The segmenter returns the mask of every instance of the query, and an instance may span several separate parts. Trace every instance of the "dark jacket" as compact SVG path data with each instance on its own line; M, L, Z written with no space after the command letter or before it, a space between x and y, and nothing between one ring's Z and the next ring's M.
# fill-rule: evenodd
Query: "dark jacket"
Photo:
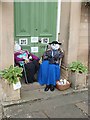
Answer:
M43 60L49 60L49 63L52 64L59 64L60 60L64 55L63 52L62 52L59 50L49 50L45 51L45 53L43 55Z

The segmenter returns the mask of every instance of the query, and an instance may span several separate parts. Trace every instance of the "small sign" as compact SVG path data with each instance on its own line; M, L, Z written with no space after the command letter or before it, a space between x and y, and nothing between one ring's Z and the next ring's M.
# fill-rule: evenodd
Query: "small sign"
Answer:
M38 37L31 37L31 43L35 43L38 42Z
M27 45L28 43L28 39L26 38L19 38L19 45Z
M49 43L49 38L41 38L41 43L45 44Z
M31 52L33 53L37 53L38 51L38 47L31 47Z
M21 84L19 80L15 85L13 82L13 89L16 90L21 88Z

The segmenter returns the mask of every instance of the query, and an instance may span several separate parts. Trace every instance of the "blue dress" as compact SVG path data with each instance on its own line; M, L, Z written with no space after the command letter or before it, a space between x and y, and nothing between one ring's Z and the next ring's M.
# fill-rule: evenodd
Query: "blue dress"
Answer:
M50 85L51 84L55 86L56 85L56 81L60 79L60 68L59 64L50 64L48 60L44 60L42 63L41 65L40 63L40 68L38 72L38 83L39 81L40 85L45 85L43 84Z
M40 67L38 73L38 82L42 85L47 84L45 85L50 85L51 84L55 86L56 85L56 81L60 79L60 68L59 64L60 58L64 57L63 56L63 53L61 51L57 50L47 50L43 55L43 61L41 65L40 63Z

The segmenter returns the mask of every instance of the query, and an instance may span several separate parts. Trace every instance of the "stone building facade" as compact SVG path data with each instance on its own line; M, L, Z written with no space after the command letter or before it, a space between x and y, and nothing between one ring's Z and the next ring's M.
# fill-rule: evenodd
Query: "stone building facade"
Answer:
M89 63L90 59L89 53L90 49L89 50L90 43L88 38L89 34L88 30L89 18L88 20L89 15L88 12L89 8L87 6L86 7L84 2L61 2L60 20L60 30L58 34L59 41L63 43L64 57L63 61L62 62L62 72L61 70L62 76L63 76L67 78L68 77L68 73L67 68L68 64L72 62L73 61L79 60L89 67ZM14 4L13 0L11 1L13 2L0 2L0 70L2 70L7 67L8 67L12 64L14 64L14 27Z
M68 74L66 69L68 65L68 64L72 62L72 61L76 61L78 60L80 61L85 65L89 67L89 60L90 62L89 53L89 41L88 43L89 39L88 40L89 33L88 35L89 31L88 27L89 25L89 12L88 12L90 8L83 2L82 3L80 2L66 2L64 3L63 1L61 11L62 11L61 14L61 28L60 37L60 41L62 41L65 53L65 56L63 61L63 65L62 68L63 66L62 72L63 76L66 76L67 78ZM65 9L66 8L68 9Z

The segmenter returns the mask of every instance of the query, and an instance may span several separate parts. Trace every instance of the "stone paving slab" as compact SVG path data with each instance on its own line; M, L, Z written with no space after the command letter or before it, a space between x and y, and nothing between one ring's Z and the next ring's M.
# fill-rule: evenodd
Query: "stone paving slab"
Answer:
M52 108L45 109L45 107L43 111L32 111L31 113L30 106L28 107L25 105L23 109L20 109L20 106L17 110L15 106L15 112L13 112L12 108L11 110L10 108L11 112L5 112L8 113L4 115L7 117L8 119L8 117L13 118L87 118L87 115L84 115L82 111L79 109L73 104L72 105L68 105L55 107L51 109ZM6 110L9 111L9 110L10 109ZM27 109L28 108L30 109Z
M88 115L88 101L84 101L84 102L77 103L76 106L82 110L82 111Z
M33 112L32 113L31 119L32 118L48 118L47 115L46 115L41 111L35 111Z
M2 105L0 105L0 120L2 119L2 113L3 115L2 110Z
M72 104L79 103L81 101L87 100L87 93L86 92L84 93L79 93L75 94L63 95L56 97L54 97L50 99L45 100L45 98L43 101L39 101L34 103L29 103L27 104L31 106L30 107L31 111L37 110L41 110L40 111L45 109L48 110L49 108L49 110L54 108L58 106L64 106L68 104Z
M4 117L9 118L47 118L47 117L42 111L38 111L37 109L37 112L34 108L34 111L31 110L30 105L26 104L22 105L24 104L10 107L4 108Z
M62 117L64 118L66 117L71 118L75 117L76 118L84 118L88 117L76 106L76 104L81 102L85 100L86 102L87 96L87 91L85 92L80 93L65 95L61 95L57 97L54 97L50 99L45 99L47 100L43 99L42 101L38 101L38 100L35 102L22 103L21 105L17 105L6 107L4 109L4 115L8 117L15 118L19 118L17 117L22 118L53 118L51 117L56 118L56 117L58 118Z
M45 111L45 112L48 116L50 118L86 118L89 116L84 115L75 105L71 104L72 105L59 106L53 109L54 110Z

